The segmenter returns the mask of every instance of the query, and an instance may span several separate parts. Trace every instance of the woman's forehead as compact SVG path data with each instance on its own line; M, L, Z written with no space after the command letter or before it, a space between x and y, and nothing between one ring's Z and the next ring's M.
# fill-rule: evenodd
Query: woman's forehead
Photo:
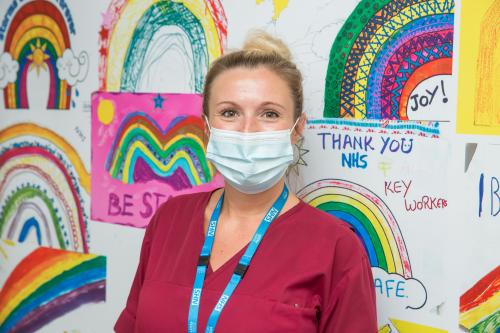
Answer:
M288 105L293 103L291 92L286 81L273 71L263 66L255 68L236 68L224 71L214 81L211 90L211 101L213 105L224 101L241 102L260 102L267 101Z

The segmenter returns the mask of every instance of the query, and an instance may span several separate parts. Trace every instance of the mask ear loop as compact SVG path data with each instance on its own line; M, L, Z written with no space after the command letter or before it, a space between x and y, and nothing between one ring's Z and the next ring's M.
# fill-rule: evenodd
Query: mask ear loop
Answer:
M203 141L206 149L208 142L205 142L205 140L210 140L212 127L211 127L209 123L208 118L205 114L202 114L202 117L205 123L208 128L208 133L209 134L205 133Z
M290 134L292 134L294 130L294 129L298 123L298 122L301 118L301 116L299 116L290 130Z
M205 122L208 127L209 131L210 133L212 129L212 128L210 124L209 125L208 117L204 114L202 115Z

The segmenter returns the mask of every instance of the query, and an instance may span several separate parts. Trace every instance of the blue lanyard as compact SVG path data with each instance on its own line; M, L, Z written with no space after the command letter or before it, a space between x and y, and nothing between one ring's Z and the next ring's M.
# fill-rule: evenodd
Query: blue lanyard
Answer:
M231 296L247 270L252 258L269 226L282 209L288 197L289 192L287 186L285 185L279 197L268 211L256 231L252 239L234 271L230 280L218 301L208 320L205 333L213 333L218 320L225 305ZM188 333L197 333L198 315L203 286L216 231L222 205L224 194L222 194L212 214L209 224L206 237L202 248L197 267L196 276L191 297L188 319Z

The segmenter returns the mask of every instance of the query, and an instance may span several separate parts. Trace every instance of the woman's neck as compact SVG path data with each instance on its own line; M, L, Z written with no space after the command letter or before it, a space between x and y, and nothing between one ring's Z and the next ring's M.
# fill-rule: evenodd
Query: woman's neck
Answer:
M231 219L238 220L242 218L247 218L258 217L260 220L276 200L282 192L284 184L284 177L279 182L269 189L265 191L255 194L248 194L240 192L230 185L226 183L224 191L224 199L222 211L223 211L224 215Z

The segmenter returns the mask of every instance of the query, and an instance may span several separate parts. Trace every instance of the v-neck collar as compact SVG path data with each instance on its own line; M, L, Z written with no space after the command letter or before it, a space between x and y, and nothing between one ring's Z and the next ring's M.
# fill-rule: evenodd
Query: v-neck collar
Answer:
M211 281L215 279L222 274L230 267L236 266L235 260L237 263L241 257L244 253L249 245L251 241L248 242L248 243L232 256L227 260L215 271L213 271L210 261L209 262L207 268L205 279L205 285L208 285ZM200 251L203 245L206 236L204 228L204 213L210 199L214 193L216 191L221 188L218 188L211 191L206 192L206 196L202 202L202 206L200 210L201 214L201 218L196 219L202 222L198 224L198 233L200 236L199 248L198 252ZM290 208L290 209L276 217L276 219L270 224L266 233L263 240L276 225L281 224L280 221L287 216L293 214L297 210L303 206L301 205L306 205L306 203L299 199L299 202Z
M206 275L205 279L205 283L206 283L211 280L224 273L228 268L235 267L246 250L249 244L248 242L247 244L226 261L215 271L213 271L212 266L210 262L208 263Z

